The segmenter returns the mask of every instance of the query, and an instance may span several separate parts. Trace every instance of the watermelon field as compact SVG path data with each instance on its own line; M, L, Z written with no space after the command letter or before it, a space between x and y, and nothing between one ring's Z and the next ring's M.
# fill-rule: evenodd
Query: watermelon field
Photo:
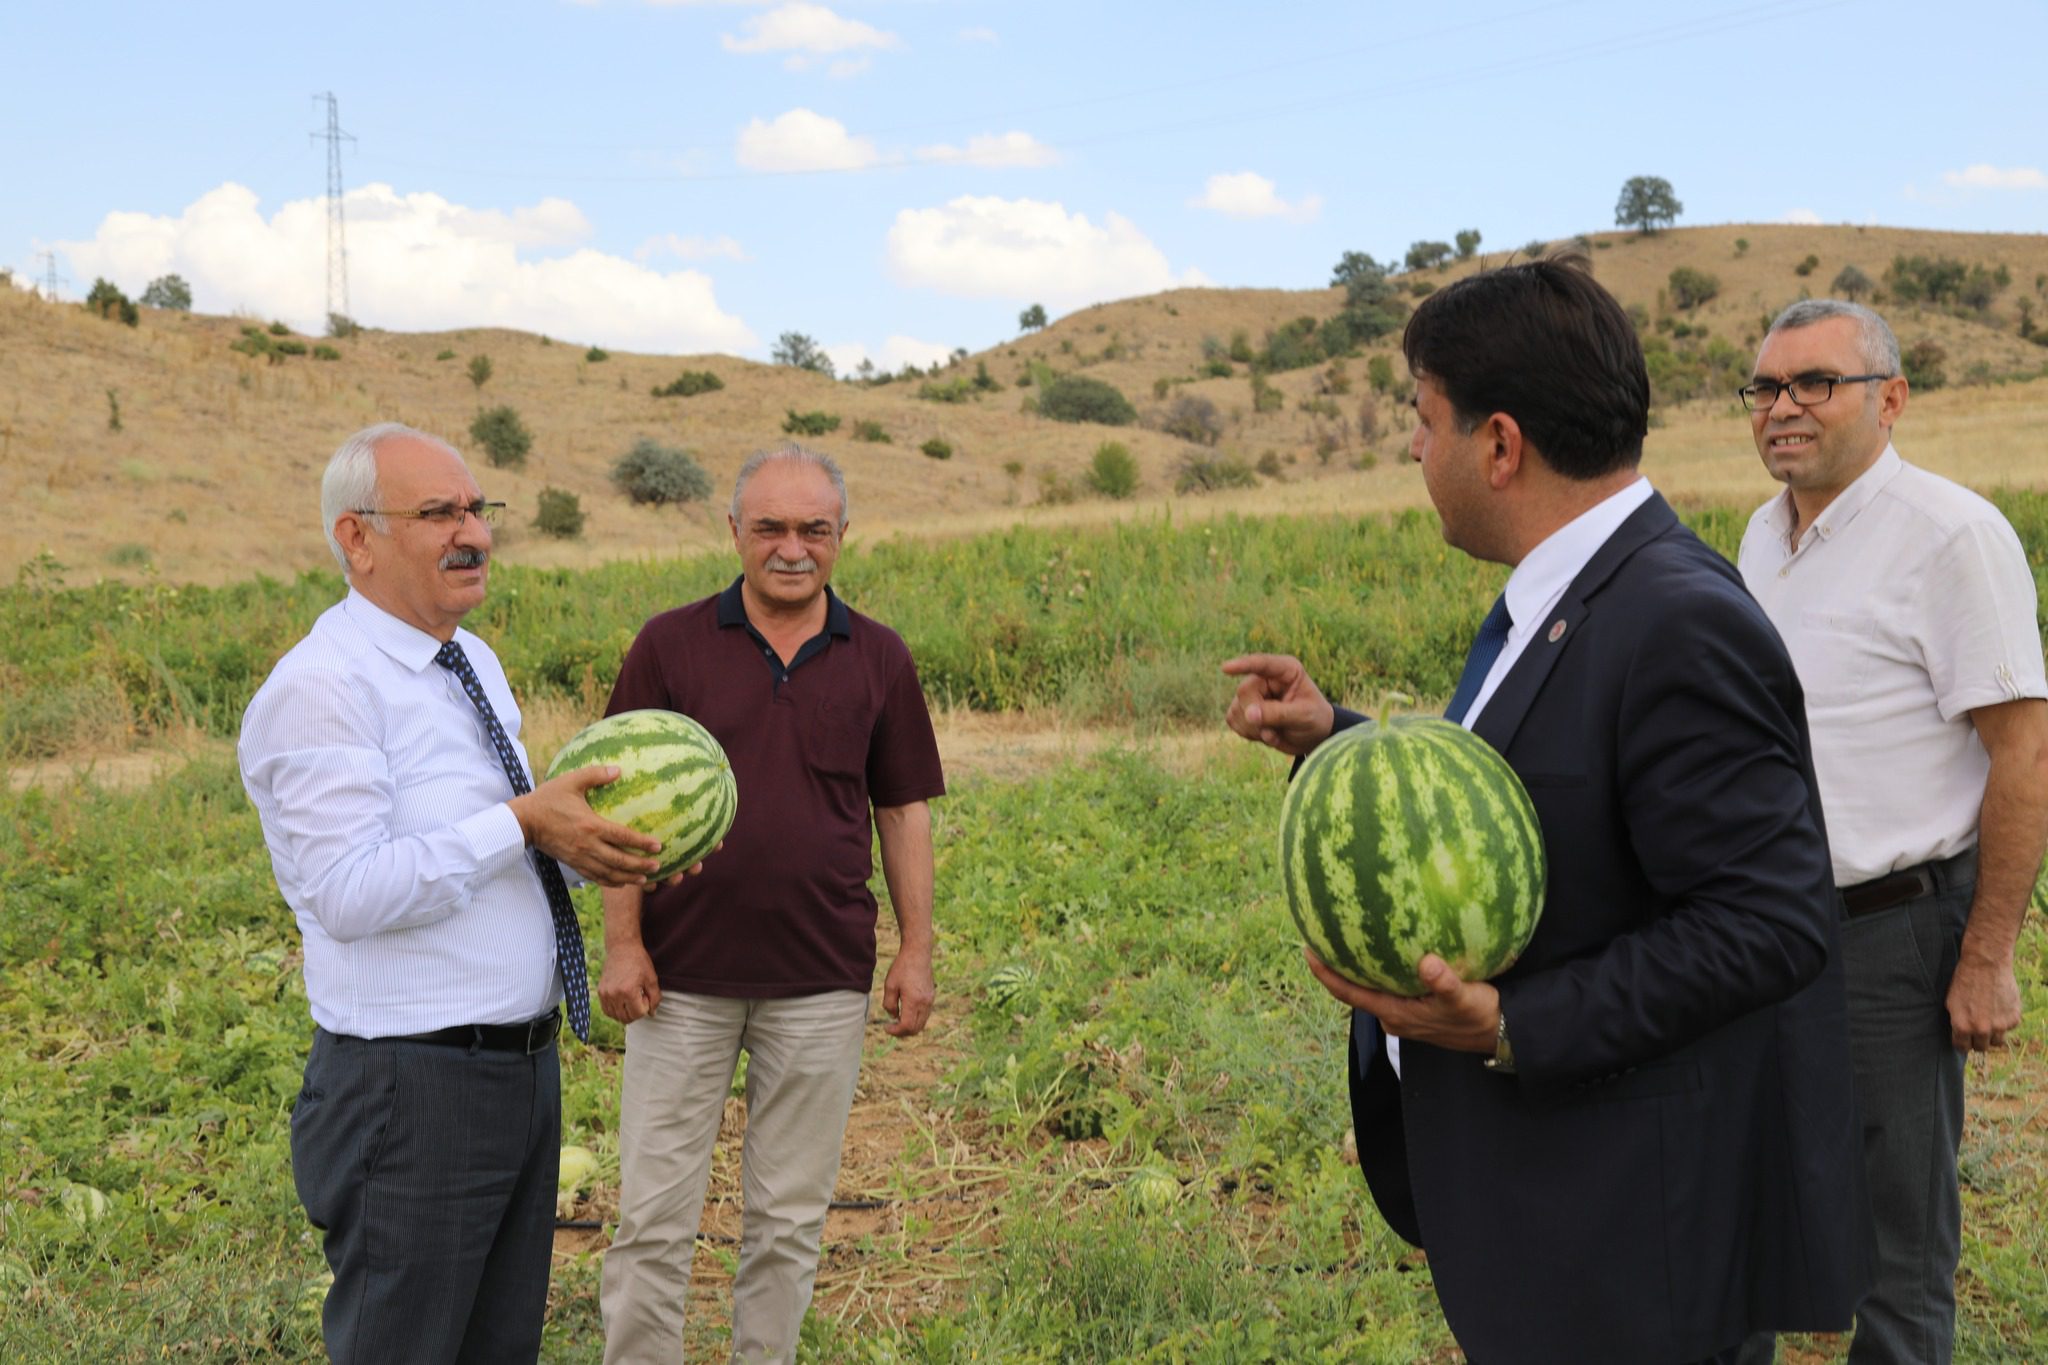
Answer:
M1249 647L1296 646L1331 690L1368 705L1392 688L1440 704L1499 577L1444 548L1432 517L1160 523L1083 533L1020 530L944 543L855 546L834 578L848 600L903 631L939 713L953 792L936 805L939 1014L925 1035L898 1043L873 1028L803 1356L830 1362L1448 1362L1463 1359L1440 1321L1426 1262L1382 1226L1347 1155L1342 1014L1305 972L1276 862L1284 761L1218 733L1228 687L1215 662ZM47 759L179 741L181 758L135 783L85 765L0 789L0 1361L316 1361L323 1264L289 1179L287 1125L309 1033L297 948L228 746L242 706L273 660L338 592L326 576L218 588L66 586L64 568L43 560L0 593L0 754L19 775ZM1971 1075L1959 1361L2048 1360L2048 918L2040 893L2020 947L2028 1023L2011 1047ZM500 570L473 626L497 646L529 715L536 764L597 711L627 641L649 613L723 585L733 571L723 557L560 572ZM616 1203L619 1027L600 1020L591 1046L564 1049L564 1138L597 1154L596 1174L564 1195L545 1360L599 1360L598 1260ZM730 1151L717 1162L688 1334L691 1360L722 1359L739 1190ZM2048 494L1999 494L2048 597ZM1727 552L1744 518L1731 508L1685 508L1689 521ZM1842 1341L1800 1337L1783 1358L1812 1365L1844 1358ZM601 947L599 905L581 892L586 938Z

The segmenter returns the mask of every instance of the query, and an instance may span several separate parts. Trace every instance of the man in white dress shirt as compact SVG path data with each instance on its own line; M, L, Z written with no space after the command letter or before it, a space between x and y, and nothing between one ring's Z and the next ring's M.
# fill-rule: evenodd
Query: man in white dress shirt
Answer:
M1971 491L1902 461L1890 439L1909 397L1895 337L1879 315L1854 303L1814 299L1793 304L1772 323L1743 396L1764 467L1788 488L1753 514L1739 553L1742 576L1785 640L1804 688L1835 879L1841 895L1855 1075L1878 1238L1878 1285L1859 1308L1851 1362L1947 1362L1951 1356L1961 1215L1957 1175L1966 1052L2001 1048L2022 1019L2014 946L2048 841L2048 702L2034 584L2020 540L1998 509Z
M246 710L238 750L244 783L258 811L280 890L303 933L305 985L317 1029L291 1123L293 1179L335 1275L322 1312L326 1348L337 1363L534 1361L545 1311L559 1142L558 1005L568 993L573 1023L588 1015L586 966L558 864L608 886L645 885L657 842L593 814L582 793L617 776L616 768L590 767L535 786L517 738L521 716L492 650L458 623L485 598L494 513L456 452L437 439L393 423L356 433L335 452L322 481L322 520L350 590L278 664Z

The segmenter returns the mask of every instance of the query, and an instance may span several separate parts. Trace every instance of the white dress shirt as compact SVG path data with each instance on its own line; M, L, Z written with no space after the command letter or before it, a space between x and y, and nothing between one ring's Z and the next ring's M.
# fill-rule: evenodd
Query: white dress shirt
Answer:
M1907 463L1889 445L1876 462L1832 501L1793 544L1793 510L1789 490L1757 509L1738 553L1743 578L1784 639L1802 685L1836 884L1850 886L1974 847L1989 761L1968 714L1975 707L2048 696L2033 580L2024 549L2004 515L1976 493Z
M244 783L258 813L280 891L303 932L305 984L314 1021L331 1032L371 1038L429 1031L452 1025L517 1023L540 1015L561 999L551 912L508 801L512 786L456 676L433 661L441 643L350 590L277 665L246 710L237 751ZM520 713L493 651L474 635L459 628L455 634L519 757Z
M1547 536L1514 568L1503 590L1512 625L1507 639L1460 724L1470 732L1484 708L1572 582L1623 523L1651 497L1654 490L1646 478L1639 477ZM1398 1078L1400 1071L1398 1038L1386 1036L1387 1054Z

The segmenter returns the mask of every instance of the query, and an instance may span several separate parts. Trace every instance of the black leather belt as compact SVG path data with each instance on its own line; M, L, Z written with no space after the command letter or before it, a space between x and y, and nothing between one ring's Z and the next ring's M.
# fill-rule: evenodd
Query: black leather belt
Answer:
M1933 894L1937 889L1936 879L1925 864L1838 890L1847 916L1852 918L1885 910L1917 898Z
M543 1051L552 1044L559 1030L561 1017L557 1010L522 1024L496 1025L459 1025L419 1034L395 1036L389 1041L396 1041L531 1054Z

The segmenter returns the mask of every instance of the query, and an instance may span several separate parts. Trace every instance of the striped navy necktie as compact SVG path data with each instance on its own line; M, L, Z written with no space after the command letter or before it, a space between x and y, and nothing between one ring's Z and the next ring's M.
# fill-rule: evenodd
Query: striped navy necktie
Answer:
M572 1029L580 1040L588 1042L590 1009L586 961L581 931L560 867L554 858L536 848L532 855L545 892L554 927L558 960ZM517 796L532 790L525 771L460 644L450 639L435 655L435 662L453 673L481 716L487 735Z

